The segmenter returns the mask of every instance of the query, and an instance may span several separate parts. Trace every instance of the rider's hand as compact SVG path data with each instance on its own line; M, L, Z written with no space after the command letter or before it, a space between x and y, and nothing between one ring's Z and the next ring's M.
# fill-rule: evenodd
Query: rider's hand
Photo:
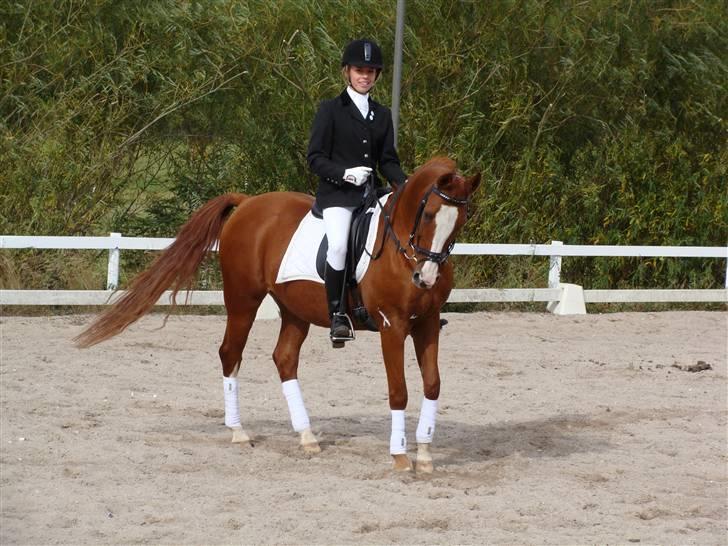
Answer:
M364 166L354 167L355 168L346 169L344 175L343 179L348 182L356 186L360 186L364 184L370 176L372 169Z

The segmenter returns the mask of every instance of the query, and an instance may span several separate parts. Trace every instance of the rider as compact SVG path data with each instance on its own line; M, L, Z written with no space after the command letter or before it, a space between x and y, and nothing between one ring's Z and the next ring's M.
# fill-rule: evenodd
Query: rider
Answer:
M371 175L374 186L382 186L375 169L376 167L393 186L404 183L407 177L402 170L394 144L393 124L390 110L370 97L369 93L381 74L383 67L383 59L380 47L371 39L352 40L346 47L341 60L342 74L347 84L346 89L336 98L321 102L313 123L306 159L311 169L320 179L315 199L322 211L328 243L325 273L325 281L331 327L331 341L347 341L353 339L350 320L339 310L345 281L345 266L348 238L353 210L362 202L366 184Z

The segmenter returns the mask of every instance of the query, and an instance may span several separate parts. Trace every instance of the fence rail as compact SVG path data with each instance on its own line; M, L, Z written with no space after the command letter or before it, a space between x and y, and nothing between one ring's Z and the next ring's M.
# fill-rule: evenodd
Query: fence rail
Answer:
M550 257L548 288L482 289L453 289L448 303L482 302L560 302L564 293L560 279L562 257L633 257L714 258L726 260L726 273L724 289L697 289L583 290L583 301L587 303L678 302L728 302L728 247L613 246L605 245L564 245L559 240L546 244L455 244L453 255L518 255ZM0 249L48 249L109 250L106 290L0 290L0 305L103 305L114 302L123 292L114 293L119 281L119 259L121 250L163 250L173 242L174 238L150 238L124 237L118 233L112 233L107 237L25 236L0 235ZM223 305L222 291L192 291L187 301L188 305ZM157 305L170 305L170 292L166 292L158 301ZM185 296L180 294L178 301L185 301Z
M484 244L456 243L452 254L465 255L519 255L542 256L591 256L654 257L695 257L728 259L728 246L714 246L710 247L696 246L677 247L673 246L628 246L606 245L565 245L556 240L548 244ZM0 235L0 249L50 249L163 250L174 242L175 238L159 238L125 237L117 233L112 233L108 236L18 236Z

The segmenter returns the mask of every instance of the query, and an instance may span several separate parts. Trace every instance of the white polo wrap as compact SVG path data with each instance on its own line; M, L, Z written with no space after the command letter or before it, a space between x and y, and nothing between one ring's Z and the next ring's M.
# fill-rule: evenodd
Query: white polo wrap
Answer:
M436 400L430 400L423 397L419 421L416 433L416 439L418 443L431 443L433 438L437 413L438 401Z
M407 443L405 433L405 410L391 410L392 420L392 428L390 440L390 455L406 454L407 450Z
M232 427L241 426L238 395L238 380L234 377L223 377L225 408L225 426Z
M300 432L306 429L310 428L310 424L309 417L305 408L299 383L297 379L282 382L282 389L288 405L291 421L294 431Z

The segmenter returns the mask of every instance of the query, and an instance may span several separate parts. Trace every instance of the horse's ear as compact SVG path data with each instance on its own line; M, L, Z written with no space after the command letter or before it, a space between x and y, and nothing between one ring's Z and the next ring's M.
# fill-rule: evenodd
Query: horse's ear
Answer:
M453 172L447 173L442 175L438 178L436 183L437 187L441 190L446 191L453 186L453 185L459 178L457 174Z
M471 194L475 192L480 185L481 177L481 173L479 172L471 177L466 179L466 183L468 187L468 193Z

